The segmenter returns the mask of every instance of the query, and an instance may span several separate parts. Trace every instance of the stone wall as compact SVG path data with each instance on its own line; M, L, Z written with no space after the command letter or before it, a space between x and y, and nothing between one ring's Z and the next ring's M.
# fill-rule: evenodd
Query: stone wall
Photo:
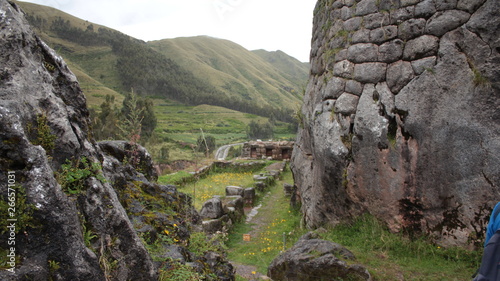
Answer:
M498 0L319 0L315 10L311 57L311 73L301 113L301 126L293 156L292 170L301 195L306 223L311 227L335 223L366 211L384 220L395 231L403 230L433 233L442 242L464 244L470 238L481 240L481 235L488 212L500 198L499 188L500 116L499 112L500 80L500 17Z
M242 157L244 158L257 159L270 158L274 160L283 160L290 159L293 151L294 142L288 141L277 142L269 141L253 141L244 143L242 151Z

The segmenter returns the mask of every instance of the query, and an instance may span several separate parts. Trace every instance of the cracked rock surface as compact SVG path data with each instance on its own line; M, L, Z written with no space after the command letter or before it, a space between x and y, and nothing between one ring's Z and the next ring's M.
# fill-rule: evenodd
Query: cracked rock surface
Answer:
M478 243L485 226L483 220L500 197L500 17L498 0L408 0L402 1L382 0L345 1L319 0L315 10L311 58L311 73L301 113L301 124L292 161L292 169L301 197L305 222L310 227L336 223L367 211L386 222L393 231L406 231L432 234L442 244L457 244Z

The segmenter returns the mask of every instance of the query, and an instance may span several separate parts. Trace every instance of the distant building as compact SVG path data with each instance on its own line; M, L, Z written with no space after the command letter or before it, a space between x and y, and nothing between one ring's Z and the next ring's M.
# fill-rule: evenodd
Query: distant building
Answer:
M273 141L252 141L244 143L242 151L242 157L245 158L258 159L267 158L271 158L274 160L284 160L291 159L294 143L293 141L279 141L281 142Z

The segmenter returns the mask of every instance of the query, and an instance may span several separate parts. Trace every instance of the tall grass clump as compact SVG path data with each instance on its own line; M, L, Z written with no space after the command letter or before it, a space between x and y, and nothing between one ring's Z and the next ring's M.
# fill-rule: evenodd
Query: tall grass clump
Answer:
M446 248L435 244L428 237L422 236L413 240L401 234L391 233L386 226L371 215L363 215L351 223L341 224L320 235L325 239L341 244L353 252L360 263L365 265L377 280L400 280L397 276L404 276L405 280L468 280L478 267L481 259L482 251L471 251L457 247Z

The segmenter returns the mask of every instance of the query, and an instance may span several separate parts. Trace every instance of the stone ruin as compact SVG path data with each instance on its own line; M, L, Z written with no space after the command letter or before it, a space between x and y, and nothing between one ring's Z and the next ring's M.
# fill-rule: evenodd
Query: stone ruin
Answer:
M290 159L293 151L294 141L280 141L282 142L274 141L251 141L244 144L242 151L242 157L245 158L255 159L270 158L273 160L286 160Z

